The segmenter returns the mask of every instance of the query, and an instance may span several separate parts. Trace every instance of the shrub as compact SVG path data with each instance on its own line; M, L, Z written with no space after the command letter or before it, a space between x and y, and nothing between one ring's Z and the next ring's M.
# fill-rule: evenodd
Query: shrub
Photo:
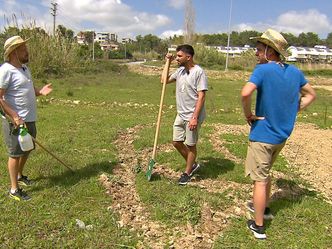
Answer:
M35 78L46 78L51 75L54 76L61 76L65 74L67 75L79 69L87 67L89 63L86 56L82 53L82 49L79 44L78 44L71 39L61 36L51 36L42 29L31 25L20 29L20 28L13 26L6 27L3 33L0 34L0 40L1 44L4 44L5 40L14 35L19 35L25 39L30 38L27 44L29 50L30 58L29 66ZM0 46L0 53L3 54L3 46Z

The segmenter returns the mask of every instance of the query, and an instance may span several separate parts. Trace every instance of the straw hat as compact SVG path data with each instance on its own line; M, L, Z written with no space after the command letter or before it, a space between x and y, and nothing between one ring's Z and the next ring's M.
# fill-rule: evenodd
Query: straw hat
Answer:
M24 40L19 36L14 36L7 39L4 44L4 61L8 61L9 59L9 55L17 48L21 45L27 42L29 39Z
M260 42L271 47L275 50L280 54L285 57L289 56L289 54L287 50L288 44L285 38L278 32L272 29L267 29L261 36L257 37L251 37L250 39L259 41Z

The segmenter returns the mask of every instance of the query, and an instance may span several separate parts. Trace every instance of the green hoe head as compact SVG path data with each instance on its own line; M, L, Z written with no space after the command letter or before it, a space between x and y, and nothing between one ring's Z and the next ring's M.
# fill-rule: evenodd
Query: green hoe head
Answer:
M148 167L146 174L146 175L148 179L148 181L150 181L152 176L152 171L155 163L156 163L152 158L149 162Z

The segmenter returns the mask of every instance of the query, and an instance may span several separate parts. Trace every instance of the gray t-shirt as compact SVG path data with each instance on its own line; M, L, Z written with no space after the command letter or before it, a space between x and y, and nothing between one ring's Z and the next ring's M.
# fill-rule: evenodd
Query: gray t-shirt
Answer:
M9 63L4 63L0 68L0 88L5 90L4 99L17 114L26 122L32 122L36 121L37 117L36 112L36 99L34 87L33 83L29 69L25 65L21 68L17 68Z
M189 74L186 71L184 67L180 67L170 76L170 80L176 79L176 95L177 111L179 116L184 120L188 121L191 119L195 109L198 98L198 91L208 91L207 78L203 70L200 66L196 65L192 69L191 67ZM204 120L206 115L205 110L205 104L203 106L200 113L198 119L201 123Z

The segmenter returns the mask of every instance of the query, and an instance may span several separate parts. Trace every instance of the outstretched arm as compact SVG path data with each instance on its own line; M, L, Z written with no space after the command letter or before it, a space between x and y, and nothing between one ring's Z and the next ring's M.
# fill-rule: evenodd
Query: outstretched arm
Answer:
M52 90L52 84L50 83L46 85L44 85L41 89L37 89L35 86L34 90L35 88L35 95L38 96L42 95L45 96L52 92L53 88Z

